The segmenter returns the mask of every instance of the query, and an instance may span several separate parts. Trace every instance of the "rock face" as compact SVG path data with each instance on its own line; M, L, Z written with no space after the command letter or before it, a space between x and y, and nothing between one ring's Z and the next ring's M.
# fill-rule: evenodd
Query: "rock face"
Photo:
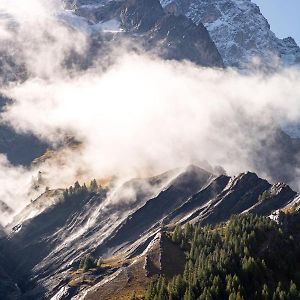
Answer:
M77 29L74 24L84 23L89 30L90 46L82 56L74 53L67 53L64 63L66 68L71 68L75 66L80 69L85 69L92 65L94 61L110 52L111 47L118 48L124 40L131 41L130 51L146 51L159 56L165 59L188 60L203 66L223 68L223 61L216 47L210 37L205 27L201 24L196 25L191 20L184 16L171 16L165 13L158 0L128 0L126 1L78 1L76 9L71 12L72 18L63 19L67 26ZM0 128L0 153L6 154L10 162L14 164L28 165L36 158L42 155L46 150L48 146L33 135L16 133L13 128L2 124ZM23 60L22 55L18 55L18 60L12 55L16 53L23 53L17 41L15 43L11 42L0 47L0 86L27 79L30 75ZM6 104L7 100L0 96L0 109Z
M180 274L184 271L185 259L184 252L180 249L179 245L175 245L165 233L161 232L152 237L151 241L143 253L134 258L134 260L129 259L125 259L122 267L108 280L101 282L101 281L86 292L82 298L86 300L98 300L100 295L102 300L119 299L127 299L128 294L132 294L133 290L137 293L149 285L154 278L158 278L159 275L163 275L166 278L170 279L175 275Z
M94 31L93 36L102 35L105 33L115 42L126 37L134 42L132 44L140 47L144 50L154 53L165 59L188 60L203 66L218 67L223 67L223 61L218 51L210 37L206 29L201 23L195 24L185 16L180 16L170 15L164 12L158 0L129 0L125 1L117 1L103 2L99 5L80 6L75 10L75 14L86 19L91 24L91 28L99 28L103 31Z
M11 274L13 269L14 269L14 262L12 258L9 253L7 253L5 249L6 247L7 240L5 238L5 233L2 227L0 225L0 291L1 299L8 300L21 300L21 291L16 282Z
M0 293L2 298L0 299L11 300L20 300L21 298L21 292L17 285L7 273L3 267L1 265L0 267Z
M162 267L168 272L168 256L152 255L150 249L156 242L156 237L163 227L188 222L204 224L214 224L228 220L234 214L253 212L260 215L270 215L273 211L293 205L298 198L296 193L287 185L280 183L273 185L250 172L240 174L234 177L214 174L194 165L186 168L175 170L150 178L130 180L113 191L100 190L96 193L90 193L59 200L49 199L49 208L36 209L39 202L47 203L47 194L32 203L32 210L36 213L31 217L27 217L30 211L30 206L6 228L10 233L6 251L12 255L17 263L14 267L13 273L22 283L22 289L28 299L36 299L42 297L49 299L54 296L58 299L69 299L84 292L69 285L71 271L78 267L79 259L89 252L96 257L119 257L121 261L119 265L111 268L99 277L105 283L108 278L120 278L126 287L135 277L135 272L141 272L147 277L150 273L157 274ZM169 248L168 243L161 241L157 244ZM55 197L56 193L48 192L51 197ZM62 192L57 192L59 198Z
M164 12L159 2L155 0L128 0L130 1L125 1L121 9L120 18L122 26L127 31L145 32L151 30L155 26L156 22L164 16Z
M59 23L71 32L75 29L86 36L89 46L83 54L78 53L73 48L65 52L62 64L66 69L84 69L90 66L98 59L107 54L106 48L119 47L118 42L132 40L131 51L139 49L149 51L165 59L188 60L200 65L223 68L223 61L216 47L210 37L205 27L201 24L195 24L185 16L168 18L161 5L159 0L124 0L122 1L66 1L66 11L57 16ZM22 50L22 45L17 39L0 47L0 86L14 82L25 80L32 75Z
M96 257L120 257L120 263L101 274L97 288L109 297L118 284L128 288L141 273L146 278L164 273L169 277L181 271L181 263L174 268L169 268L182 259L184 254L170 242L167 237L161 235L161 228L189 222L203 224L214 224L227 221L232 215L251 212L267 216L276 210L289 208L299 201L300 196L287 185L280 182L272 184L251 172L242 173L232 177L208 171L194 165L185 168L169 171L154 177L133 179L112 190L101 189L97 191L65 198L62 190L48 191L31 203L5 228L10 234L2 233L0 264L0 296L5 295L5 299L18 299L21 295L27 299L69 299L83 296L86 292L69 285L70 275L78 266L80 258L89 252ZM271 32L268 24L255 5L248 0L230 1L162 1L165 11L157 0L96 1L79 0L73 13L85 19L91 30L91 58L104 44L115 45L125 37L133 41L136 46L158 54L165 59L188 60L203 66L223 67L222 58L209 35L209 31L224 58L226 65L241 67L253 56L258 56L268 64L274 62L269 58L274 55L285 63L294 65L299 59L299 48L291 38L280 40ZM276 179L286 178L291 182L295 176L295 165L299 163L296 154L300 146L299 140L294 140L279 130L275 130L269 142L261 143L265 146L257 152L257 169L272 175ZM17 149L14 135L5 127L0 127L0 149L19 164L21 158L30 163L31 157L26 158L26 145L40 149L31 138L24 140L18 137L23 148L21 153L8 152L9 148ZM86 299L97 299L100 294L91 292L86 295ZM275 158L270 153L275 147L280 149ZM0 200L0 210L10 210ZM36 155L33 148L28 148L28 153ZM111 278L116 285L108 284ZM7 253L15 259L8 259Z
M231 66L240 68L244 68L249 61L256 57L261 60L262 64L273 68L279 61L285 65L291 65L300 63L300 48L291 37L283 39L278 39L271 30L267 19L262 15L258 6L249 0L161 0L162 5L166 11L177 15L182 14L193 20L196 24L203 23L209 32L221 55L226 66Z
M297 177L297 170L293 166L298 166L299 162L298 157L300 149L300 138L292 138L282 130L278 128L270 128L268 136L262 140L258 148L253 148L252 150L256 157L254 162L255 168L260 175L265 170L268 177L275 181L279 181L286 182L290 184L294 184ZM275 152L271 151L276 148Z

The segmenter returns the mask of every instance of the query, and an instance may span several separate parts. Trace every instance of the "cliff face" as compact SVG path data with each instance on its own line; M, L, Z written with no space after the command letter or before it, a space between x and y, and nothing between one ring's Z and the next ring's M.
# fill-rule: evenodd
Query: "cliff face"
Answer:
M24 285L25 295L34 300L43 295L48 299L56 295L58 299L70 299L71 295L82 292L69 285L71 275L78 265L80 258L89 253L95 257L114 258L118 263L110 267L96 278L100 281L111 276L119 276L126 286L136 272L159 274L161 267L171 274L176 271L169 270L166 266L169 257L155 258L147 252L153 244L153 240L162 227L167 228L176 224L183 224L187 222L205 224L217 224L228 220L231 216L248 212L268 216L274 211L288 207L298 201L297 194L285 184L279 183L274 185L250 172L240 174L234 177L213 174L194 165L185 168L171 171L151 178L135 179L126 182L116 190L109 192L101 189L97 192L78 194L64 198L59 190L56 194L50 190L29 205L6 229L10 232L7 250L16 260L13 274L26 278ZM138 264L131 264L137 260ZM48 203L49 207L43 207ZM130 268L124 268L129 264Z
M300 48L291 37L283 39L279 39L271 30L268 21L262 14L258 6L249 0L161 0L162 5L166 11L177 14L183 14L193 20L196 24L203 23L209 32L221 55L226 66L230 66L244 68L247 63L255 58L260 59L263 65L272 67L279 63L286 65L291 65L300 63Z
M105 36L107 40L115 42L124 38L133 41L132 45L140 47L144 50L151 52L165 59L188 60L203 66L218 67L223 67L223 61L206 28L199 21L196 25L191 19L183 15L171 15L165 12L158 0L131 0L129 1L120 1L98 2L91 5L82 5L78 4L74 11L80 20L84 19L88 24L93 37Z

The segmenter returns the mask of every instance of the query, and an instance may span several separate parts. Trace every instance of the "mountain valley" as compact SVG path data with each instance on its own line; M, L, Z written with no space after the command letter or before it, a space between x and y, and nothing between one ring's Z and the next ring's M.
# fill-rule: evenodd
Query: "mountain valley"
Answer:
M2 188L0 198L0 300L99 300L121 299L141 300L256 299L289 300L300 299L300 196L299 171L300 135L299 77L300 49L292 37L280 39L271 30L269 22L251 0L49 0L29 0L33 8L30 12L27 5L2 4L0 0L0 180Z

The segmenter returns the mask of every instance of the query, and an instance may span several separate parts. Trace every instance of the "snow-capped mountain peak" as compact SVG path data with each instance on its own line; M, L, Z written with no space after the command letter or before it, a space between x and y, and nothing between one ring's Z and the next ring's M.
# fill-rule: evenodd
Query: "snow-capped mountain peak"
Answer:
M274 66L275 64L292 65L300 63L300 48L291 37L280 39L271 31L270 26L267 20L262 14L258 6L250 0L161 0L162 5L167 12L178 14L183 14L192 19L196 24L203 23L208 30L222 57L226 66L243 67L250 62L259 60L262 65L270 66Z

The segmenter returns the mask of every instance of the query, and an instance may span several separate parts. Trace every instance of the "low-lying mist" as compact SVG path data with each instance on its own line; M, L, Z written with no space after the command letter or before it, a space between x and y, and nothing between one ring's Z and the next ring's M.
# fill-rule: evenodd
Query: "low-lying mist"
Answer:
M60 144L67 134L82 142L80 146L67 149L30 168L11 166L3 156L0 161L0 182L1 186L0 199L16 210L20 209L42 190L31 193L33 179L41 170L44 180L43 187L55 188L68 186L77 180L87 181L93 178L103 178L115 175L125 179L138 176L147 176L192 163L207 162L213 165L221 165L230 175L249 170L271 180L277 179L269 169L265 169L259 156L266 150L271 161L278 166L280 144L277 149L274 134L279 126L300 121L300 72L296 69L283 69L271 74L262 73L243 74L231 69L220 70L200 67L188 62L164 61L153 55L118 50L111 58L111 65L103 69L100 61L85 71L68 71L62 62L72 49L84 54L86 37L82 31L70 27L63 22L58 2L48 1L30 1L32 5L28 4L15 9L20 1L0 1L0 13L5 16L0 24L0 45L17 45L14 56L26 66L27 73L26 78L3 86L0 92L13 100L1 115L2 121L12 126L19 132L30 132L54 145ZM289 183L300 189L298 164L291 164ZM24 14L29 8L37 11L28 15ZM24 40L29 47L21 47Z

